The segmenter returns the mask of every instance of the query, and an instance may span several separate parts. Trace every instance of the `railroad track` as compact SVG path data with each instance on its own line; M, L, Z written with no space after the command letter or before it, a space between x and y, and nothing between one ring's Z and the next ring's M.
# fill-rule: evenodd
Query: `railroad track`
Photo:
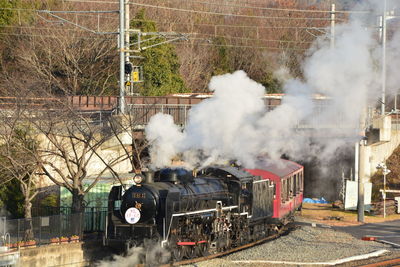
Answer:
M376 267L399 266L400 264L400 258L395 258L397 259L386 260L374 263L363 265L360 266L364 267Z
M178 262L174 262L167 264L160 265L160 267L178 266L192 264L198 262L200 262L217 258L248 248L261 244L268 241L273 240L283 235L287 234L294 229L299 227L292 223L291 223L285 226L278 231L278 233L269 236L253 242L237 247L221 252L211 254L206 256L193 258L191 259L183 260Z

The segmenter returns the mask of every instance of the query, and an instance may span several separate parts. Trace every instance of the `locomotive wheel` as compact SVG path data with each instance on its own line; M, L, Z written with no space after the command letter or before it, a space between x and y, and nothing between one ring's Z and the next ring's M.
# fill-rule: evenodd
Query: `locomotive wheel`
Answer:
M179 246L177 246L172 249L172 255L175 261L181 261L183 259L184 255L183 247Z
M208 255L208 247L209 249L208 243L204 243L200 244L197 244L199 245L195 247L195 252L196 256L201 257L207 255Z
M249 237L249 235L247 231L244 231L240 233L240 245L244 245L244 244L248 243Z
M191 259L194 255L194 250L192 246L182 246L181 248L183 255L184 258Z

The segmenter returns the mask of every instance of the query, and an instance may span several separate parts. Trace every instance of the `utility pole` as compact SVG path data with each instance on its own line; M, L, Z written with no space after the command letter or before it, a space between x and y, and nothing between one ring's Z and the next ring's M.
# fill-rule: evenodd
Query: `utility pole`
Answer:
M126 76L125 83L125 94L130 94L132 83L131 85L132 65L130 62L130 13L129 0L125 0L125 51L125 68L129 68L127 69L129 70L125 69L125 78Z
M330 36L330 47L332 50L335 46L335 4L332 4L331 7L331 19Z
M119 110L118 110L120 114L124 114L125 112L125 28L125 0L119 0L119 38L120 60L120 78L119 83L120 87L119 102Z
M129 32L130 28L130 15L129 0L125 0L125 39L126 50L125 55L125 62L130 62L130 51L129 53L130 47L130 36Z
M125 114L127 111L125 97L126 93L131 91L131 83L139 82L143 82L142 70L141 66L133 66L130 62L130 58L143 58L140 56L131 56L131 53L139 53L144 50L149 48L179 40L187 40L187 37L183 34L171 32L148 32L144 33L139 29L130 29L130 15L129 0L119 0L119 39L120 65L120 90L118 108L119 114ZM141 43L156 39L158 36L167 40L143 47ZM131 39L130 41L131 34L137 34L137 42L131 44ZM142 40L141 36L154 36L144 40ZM135 44L137 48L135 49Z
M386 87L386 43L387 33L386 28L387 24L386 19L387 1L385 0L384 1L383 15L381 20L382 30L382 86L381 107L381 116L385 116L385 105L386 99L385 95Z
M358 183L358 197L357 208L358 214L357 218L358 222L364 222L364 213L365 209L364 204L364 185L365 165L364 167L365 161L365 150L366 140L362 139L359 143L359 167L358 174L359 172Z

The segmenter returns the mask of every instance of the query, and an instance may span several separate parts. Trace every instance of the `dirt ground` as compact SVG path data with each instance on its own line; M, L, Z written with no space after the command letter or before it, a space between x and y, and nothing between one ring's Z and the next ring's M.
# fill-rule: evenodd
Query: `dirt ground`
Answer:
M357 222L357 211L345 211L338 208L333 208L331 204L319 204L303 203L302 210L296 215L304 219L318 223L330 225L335 226L344 226L359 225L363 223ZM400 220L400 214L389 215L384 218L383 219L383 215L373 216L370 215L366 212L364 216L364 223L376 223L394 220Z

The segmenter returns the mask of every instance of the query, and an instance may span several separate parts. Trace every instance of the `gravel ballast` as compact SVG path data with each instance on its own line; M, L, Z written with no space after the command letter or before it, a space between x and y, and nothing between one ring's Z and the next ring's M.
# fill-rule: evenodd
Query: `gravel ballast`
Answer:
M281 261L307 263L328 262L369 253L385 249L390 250L391 246L376 242L360 240L346 233L328 228L323 228L308 226L301 226L286 235L260 245L237 252L219 259L216 259L204 262L196 263L196 266L202 267L215 266L277 266L277 264L267 263L263 264L257 263L252 264L244 263L234 263L234 261L247 260Z

